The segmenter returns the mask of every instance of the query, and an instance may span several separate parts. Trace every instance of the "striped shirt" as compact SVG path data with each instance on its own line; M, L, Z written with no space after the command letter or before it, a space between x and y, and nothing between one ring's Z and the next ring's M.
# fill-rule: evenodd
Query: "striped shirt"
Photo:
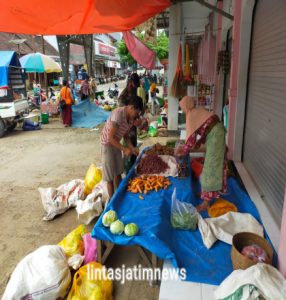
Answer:
M128 123L126 115L126 107L119 107L112 112L110 116L106 122L101 134L100 141L102 145L105 145L109 143L108 138L109 138L109 134L112 127L116 127L117 129L115 136L115 138L119 141L127 134L128 134L130 130L133 125L133 123Z

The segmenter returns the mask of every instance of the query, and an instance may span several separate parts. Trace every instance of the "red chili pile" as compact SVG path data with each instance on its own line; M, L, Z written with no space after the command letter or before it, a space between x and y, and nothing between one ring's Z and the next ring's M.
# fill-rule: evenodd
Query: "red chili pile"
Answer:
M139 162L139 163L137 167L137 173L141 175L146 174L158 174L163 173L169 168L168 164L163 161L158 155L145 155Z

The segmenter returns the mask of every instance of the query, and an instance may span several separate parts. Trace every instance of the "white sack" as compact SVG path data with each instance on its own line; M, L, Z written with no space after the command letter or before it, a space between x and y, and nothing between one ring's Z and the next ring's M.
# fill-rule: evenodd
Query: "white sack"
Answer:
M5 291L2 300L15 300L24 299L43 300L64 299L64 298L69 290L71 282L71 276L66 257L61 247L54 245L42 246L22 259L18 264L12 274Z
M204 244L208 249L211 248L214 243L217 239L229 244L232 244L232 238L236 233L243 232L251 232L263 237L263 228L259 222L250 214L247 213L229 212L221 216L214 218L209 218L203 219L200 214L198 214L199 220L198 225Z
M64 184L63 184L57 188L40 188L38 189L40 193L42 202L46 213L46 216L42 219L47 221L52 220L55 216L63 213L71 207L75 207L83 192L84 186L84 181L80 179L76 179Z

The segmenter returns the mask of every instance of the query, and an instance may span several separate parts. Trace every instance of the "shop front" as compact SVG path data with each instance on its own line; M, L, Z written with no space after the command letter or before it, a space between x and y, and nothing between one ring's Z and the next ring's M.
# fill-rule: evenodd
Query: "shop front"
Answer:
M121 69L121 65L120 64L119 59L116 54L116 48L114 47L98 41L94 41L95 65L95 76L98 77L111 78L117 74L119 73L119 69Z

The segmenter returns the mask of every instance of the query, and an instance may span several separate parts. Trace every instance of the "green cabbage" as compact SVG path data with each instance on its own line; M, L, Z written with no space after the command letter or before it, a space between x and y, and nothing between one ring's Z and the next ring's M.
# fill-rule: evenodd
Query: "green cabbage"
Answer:
M112 223L118 219L117 214L114 210L110 210L104 214L102 220L102 224L107 227L109 227Z
M123 233L124 229L124 224L119 220L117 220L110 225L110 230L112 234L114 234L119 235Z
M126 225L124 231L124 233L128 236L133 236L137 234L139 230L138 226L134 223L130 223Z

